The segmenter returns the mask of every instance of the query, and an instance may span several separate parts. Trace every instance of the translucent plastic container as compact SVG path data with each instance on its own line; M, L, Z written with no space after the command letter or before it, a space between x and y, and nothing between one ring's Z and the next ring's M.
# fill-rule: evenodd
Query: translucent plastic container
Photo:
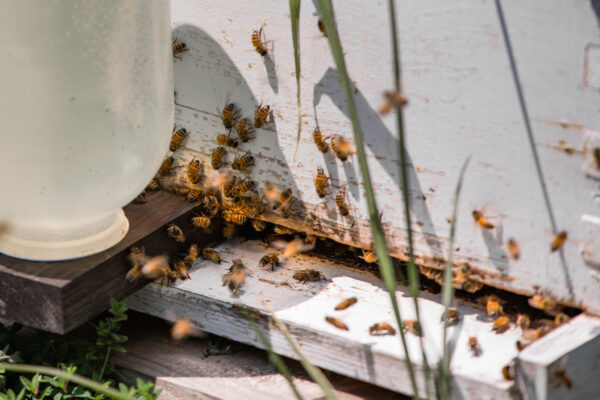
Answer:
M0 221L8 222L9 231L0 237L0 252L16 257L37 260L55 260L81 257L109 248L124 237L129 227L121 208L136 196L152 178L166 154L173 124L173 96L170 3L166 0L71 0L37 1L5 0L0 18L0 46L2 57L0 64Z

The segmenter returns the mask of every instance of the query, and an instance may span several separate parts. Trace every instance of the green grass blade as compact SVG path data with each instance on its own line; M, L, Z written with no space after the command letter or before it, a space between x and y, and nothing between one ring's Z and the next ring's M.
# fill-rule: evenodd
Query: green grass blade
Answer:
M397 322L406 359L406 363L415 398L419 399L419 393L414 371L406 343L398 304L395 292L396 286L396 276L391 259L388 253L385 237L379 216L365 153L362 133L354 99L352 86L346 68L343 52L335 23L333 8L331 0L317 0L319 10L321 13L333 57L336 63L339 77L347 101L348 109L352 124L360 169L366 195L375 250L377 256L381 274L390 297L395 317Z
M118 400L137 400L136 398L120 392L112 388L103 385L95 381L79 375L69 373L57 368L35 365L4 363L0 363L0 371L5 370L5 371L25 373L37 373L54 377L58 377L88 388L96 392Z
M284 336L294 352L297 355L300 362L310 377L320 386L328 400L337 400L337 397L330 382L320 369L312 364L310 362L302 352L298 344L291 335L286 326L278 320L274 313L271 313L272 320L276 327Z
M292 376L283 359L278 354L274 353L266 336L263 331L247 308L243 306L239 306L242 313L251 325L260 341L263 345L268 355L269 360L287 381L295 396L299 400L303 400L303 399L293 381Z
M396 104L396 112L398 139L399 171L401 178L401 183L403 198L409 256L409 261L407 269L410 292L413 299L416 319L421 327L420 311L418 302L419 286L420 288L419 275L414 260L414 255L410 206L410 197L408 193L408 176L405 157L406 153L405 148L403 112L402 106ZM388 0L391 29L393 53L393 68L395 88L395 92L402 93L401 86L400 63L395 5L395 0ZM424 349L423 336L419 336L419 341L422 355L426 386L425 386L427 398L430 398L429 382L430 380L430 369L426 354Z
M467 167L470 161L470 156L464 162L459 175L455 190L455 195L449 236L448 253L448 259L444 273L444 281L442 295L442 299L444 307L444 314L443 344L444 348L439 370L438 391L440 400L445 400L450 398L450 365L452 350L449 343L447 343L448 314L454 295L454 288L452 284L453 276L453 257L454 241L456 230L457 213L461 189Z
M294 152L294 160L295 160L297 151L299 147L301 135L301 124L302 120L301 101L301 68L300 59L299 36L299 21L301 0L289 0L291 19L292 38L294 51L295 70L297 89L297 111L298 115L297 128L297 139L296 148Z

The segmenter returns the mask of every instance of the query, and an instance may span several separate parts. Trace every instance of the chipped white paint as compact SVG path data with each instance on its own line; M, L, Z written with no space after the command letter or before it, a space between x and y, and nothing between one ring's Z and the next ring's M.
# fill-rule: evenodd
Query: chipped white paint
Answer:
M287 325L312 363L329 370L394 390L410 394L411 389L404 360L404 354L398 334L394 336L373 337L368 332L369 326L376 322L386 321L395 326L388 295L380 279L367 272L327 262L320 259L301 255L272 272L258 268L259 259L268 251L261 242L234 239L216 247L224 261L219 265L206 261L197 261L190 274L192 279L178 283L173 287L162 287L152 284L129 297L125 302L132 309L164 318L189 317L200 329L259 347L263 347L249 324L233 307L240 302L263 317L273 310L279 319ZM513 383L503 379L500 369L517 355L515 343L522 331L514 326L501 335L491 331L492 322L473 306L459 302L457 305L462 317L462 324L450 328L448 337L457 342L452 364L456 399L511 399ZM442 325L440 319L443 308L436 296L421 292L420 303L426 352L431 366L437 365L441 352ZM250 271L245 287L238 297L234 297L220 282L234 258L241 258ZM294 358L296 356L278 330L272 326L265 324L273 351ZM417 337L407 332L407 344L423 390L422 362ZM300 283L292 278L294 273L306 267L322 271L329 281ZM414 319L413 303L407 290L401 289L396 294L405 320ZM469 336L477 336L482 349L481 357L473 357L467 345ZM342 311L334 311L334 306L351 295L359 300L354 306ZM349 327L349 331L342 331L327 323L324 318L329 315L339 318Z
M600 43L598 21L589 1L546 1L543 8L534 0L502 2L531 120L557 229L568 231L569 239L561 252L551 253L549 247L552 237L550 220L532 158L494 1L397 1L403 84L410 103L406 110L407 151L415 247L420 262L427 263L431 256L445 257L454 190L461 162L472 155L461 198L455 260L469 263L482 272L477 279L494 286L529 295L541 290L567 304L575 304L600 313L600 289L580 255L582 214L600 215L594 196L599 183L582 172L583 129L600 130L600 91L591 86L592 43ZM251 117L260 101L273 106L273 122L257 131L256 138L225 157L228 162L243 151L251 150L257 161L251 175L258 183L273 182L292 189L310 211L314 209L322 216L322 225L312 228L336 240L367 248L371 242L365 200L356 158L344 163L318 151L310 136L317 117L324 135L339 134L351 138L351 127L327 42L317 29L316 10L311 2L302 2L300 26L302 65L302 137L296 161L294 155L296 136L296 86L287 1L250 3L236 0L226 3L173 0L174 35L191 49L174 63L176 92L176 123L192 132L178 157L182 166L194 157L202 158L211 177L209 154L216 145L215 134L225 132L217 112L230 100L242 108L242 114ZM397 257L406 258L406 246L397 161L395 118L378 116L382 90L392 88L391 53L386 2L335 1L335 11L351 77L356 85L355 96L365 134L366 150L391 251ZM317 165L325 168L334 187L325 207L314 207L320 203L312 183ZM332 194L345 182L356 225L342 219L336 212ZM264 23L265 38L273 41L272 57L263 58L251 48L250 34ZM497 228L486 232L475 227L470 211L483 208ZM505 245L508 238L515 238L521 246L521 259L510 260ZM291 218L282 222L297 229L308 229L303 218ZM265 217L277 221L274 214Z

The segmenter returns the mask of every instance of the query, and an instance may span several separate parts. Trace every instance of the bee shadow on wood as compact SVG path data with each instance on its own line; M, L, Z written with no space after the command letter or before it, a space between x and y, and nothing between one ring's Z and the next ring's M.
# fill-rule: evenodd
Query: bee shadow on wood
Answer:
M503 226L500 221L493 230L481 229L482 236L489 255L489 259L503 275L508 275L509 271L508 254L503 246Z
M276 95L278 93L278 80L276 72L275 64L272 55L271 57L272 52L268 52L263 58L263 62L267 75L269 84Z
M401 188L399 173L399 166L395 152L398 147L398 140L387 128L383 123L379 115L369 104L367 100L356 87L354 97L361 124L365 144L369 147L376 160L399 189ZM409 154L405 151L405 156L409 185L409 194L411 198L411 211L414 215L414 220L421 223L421 229L432 253L439 256L444 254L431 217L413 163ZM315 109L320 102L322 96L327 96L349 120L349 114L345 98L336 68L329 68L313 89L313 105ZM344 162L344 169L352 184L348 185L349 191L355 199L359 199L358 179L354 171L358 161L354 155L351 159L352 166L349 162Z

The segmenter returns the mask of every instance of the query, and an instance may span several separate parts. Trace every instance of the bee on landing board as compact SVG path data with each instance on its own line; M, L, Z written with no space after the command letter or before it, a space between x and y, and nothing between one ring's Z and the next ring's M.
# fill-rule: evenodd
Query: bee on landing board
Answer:
M369 327L369 334L373 336L394 335L396 334L396 330L387 322L377 322L379 323L375 323Z
M334 309L334 310L338 311L347 309L348 308L357 303L357 301L358 301L356 297L350 297L340 302Z
M269 268L273 271L275 267L279 266L279 259L276 253L268 253L261 258L259 262L259 266L263 268Z
M311 269L305 269L294 273L293 278L301 282L305 283L311 281L317 281L326 280L325 276L319 271Z
M328 316L326 316L325 319L328 323L341 330L349 330L348 326L342 321L334 317Z
M328 152L329 148L329 144L326 142L326 138L323 136L319 126L317 125L314 130L313 133L313 139L319 151L320 151L324 154Z
M503 314L504 313L503 308L501 304L502 302L497 296L491 295L487 297L486 306L486 314L492 317L497 317Z
M267 224L265 221L258 219L252 219L251 223L256 232L262 232L266 228Z
M507 242L507 245L508 251L512 259L517 260L519 259L520 255L520 249L518 244L515 239L511 238L509 238Z
M158 174L160 176L164 176L168 175L173 165L175 160L174 157L170 156L164 160L159 169Z
M227 152L225 148L221 146L219 146L212 151L212 155L211 162L213 168L215 169L219 169L222 167L223 163L223 158Z
M247 152L245 155L239 156L235 158L232 164L232 169L237 170L243 170L248 168L254 165L254 161L255 161L254 157L249 153L251 152Z
M510 325L510 320L505 316L499 316L494 322L492 327L492 331L494 331L499 334L503 333L504 332L509 329Z
M347 204L346 203L346 195L345 186L342 186L337 193L335 197L335 202L339 212L343 217L348 217L350 214L350 210Z
M188 270L188 267L185 261L183 260L176 260L174 264L174 267L177 274L177 278L181 280L191 279L190 278Z
M328 178L325 174L323 168L319 167L317 167L317 174L315 178L315 189L317 193L320 198L324 198L327 194L329 184L328 182Z
M167 228L167 232L168 236L177 241L181 243L185 242L186 239L184 234L181 228L172 222Z
M199 182L201 175L203 175L202 166L202 165L199 160L194 158L190 163L189 163L187 172L189 183L195 184Z
M264 57L268 54L268 50L266 44L267 42L262 40L262 35L263 27L261 27L260 30L254 30L251 37L251 41L252 45L255 49L255 51Z
M458 323L460 318L460 315L457 309L453 308L449 308L448 311L448 324L449 326L454 325ZM444 322L445 320L446 313L444 311L441 316L441 322Z
M482 351L478 341L477 337L473 336L468 338L468 345L470 350L475 357L479 357L481 355Z
M222 134L217 135L217 140L218 144L222 146L226 146L234 148L238 147L239 143L238 139L230 137L230 131L228 135Z
M516 324L519 327L524 331L524 330L528 329L531 324L531 320L529 316L525 314L518 314Z
M175 131L175 129L169 146L169 150L174 152L180 147L181 143L185 138L188 134L187 130L185 128L181 128L181 129Z
M235 128L237 132L239 140L240 140L245 143L249 141L250 137L250 133L252 133L253 129L248 120L245 116L244 118L242 118L235 124Z
M155 191L160 189L160 184L158 180L159 179L153 178L147 185L145 190L151 191Z
M550 245L551 251L552 252L554 252L560 249L564 244L566 240L568 235L566 231L562 231L558 233L557 233L554 238Z
M233 128L235 120L236 108L235 104L233 103L228 103L225 107L222 112L222 120L223 124L226 129L230 129Z
M242 225L246 223L248 217L246 215L229 210L224 210L222 214L223 218L226 222L232 223L238 225Z
M514 380L515 375L514 362L512 362L509 364L504 366L501 371L503 378L510 381Z
M178 54L189 51L185 43L181 42L179 42L176 38L172 43L172 48L173 56L181 60L181 57L178 56Z
M423 333L418 321L414 320L406 320L402 321L402 327L404 330L409 332L417 336L423 336Z
M204 231L208 232L211 224L211 219L203 216L196 216L191 218L191 224L198 228L202 228Z
M221 259L220 254L216 251L209 247L205 247L207 248L204 248L202 254L204 259L206 259L214 263L219 264L221 263Z
M271 109L269 105L267 105L263 106L261 101L261 103L256 110L254 121L254 127L260 128L264 125L271 111Z
M278 195L276 195L276 200L274 200L273 205L273 209L275 210L280 207L286 204L291 198L293 193L292 189L287 188Z
M537 294L528 299L529 306L545 311L546 313L553 314L556 312L557 306L557 302L549 296Z

